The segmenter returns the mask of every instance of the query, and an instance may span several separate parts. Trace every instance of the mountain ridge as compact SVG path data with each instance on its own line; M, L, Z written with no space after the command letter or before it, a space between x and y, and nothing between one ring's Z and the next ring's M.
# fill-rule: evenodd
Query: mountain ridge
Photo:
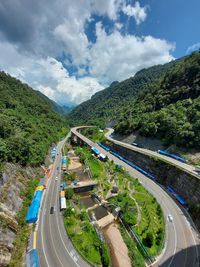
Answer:
M200 70L200 52L195 52L190 55L173 61L163 65L154 66L147 69L140 70L135 76L125 80L114 86L109 87L93 95L91 99L79 105L70 113L69 117L74 124L96 124L104 128L108 122L115 121L115 131L122 134L128 134L136 130L140 132L141 135L155 137L162 140L164 144L169 145L173 143L178 145L194 147L198 146L200 138L199 133L199 99L200 91L199 86L200 80L199 76ZM196 123L193 118L198 122ZM165 117L168 121L166 122Z

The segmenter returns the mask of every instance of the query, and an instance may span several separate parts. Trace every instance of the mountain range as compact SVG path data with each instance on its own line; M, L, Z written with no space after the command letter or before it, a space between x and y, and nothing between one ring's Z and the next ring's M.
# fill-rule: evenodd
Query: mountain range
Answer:
M179 146L188 147L200 147L200 52L195 52L190 55L163 65L159 65L141 70L132 77L124 81L118 83L114 82L111 86L93 95L91 99L77 106L69 115L70 120L72 124L92 124L104 127L107 125L114 125L115 132L122 134L128 134L137 131L144 136L151 137L155 137L161 140L166 145L174 144Z

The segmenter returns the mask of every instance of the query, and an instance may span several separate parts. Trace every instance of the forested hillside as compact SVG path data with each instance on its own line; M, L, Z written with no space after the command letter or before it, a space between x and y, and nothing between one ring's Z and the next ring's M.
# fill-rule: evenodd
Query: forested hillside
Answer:
M66 130L64 127L64 122L60 115L54 111L56 108L55 104L41 93L34 90L27 85L22 83L18 80L0 71L0 148L0 162L6 161L17 162L21 164L27 164L36 165L42 163L51 144L57 140L63 129L63 135Z
M127 103L134 101L134 99L138 92L145 88L149 84L160 77L172 66L173 66L174 62L169 63L164 65L159 65L146 69L144 69L135 74L135 76L128 79L119 83L114 81L111 86L93 95L90 100L84 102L75 108L70 114L70 118L73 124L90 123L100 123L103 125L108 122L114 118L118 118L122 108L127 106Z
M148 69L142 70L133 77L114 86L106 89L93 96L92 99L78 106L71 114L72 119L79 123L96 123L102 125L111 121L115 121L115 131L123 134L127 134L137 130L142 135L156 137L162 140L164 144L175 144L187 147L200 147L200 53L196 52L191 55L164 65L152 67Z

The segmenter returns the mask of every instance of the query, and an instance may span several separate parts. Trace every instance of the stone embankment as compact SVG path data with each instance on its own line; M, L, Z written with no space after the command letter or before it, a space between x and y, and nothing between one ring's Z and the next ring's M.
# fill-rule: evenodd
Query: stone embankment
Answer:
M160 159L146 155L140 153L110 142L105 145L107 146L117 153L118 153L130 161L142 168L146 171L152 174L157 178L158 182L166 187L168 186L172 186L176 192L180 195L186 200L189 205L198 205L200 202L200 175L198 179L198 177L183 170ZM200 231L200 217L193 216L194 222Z

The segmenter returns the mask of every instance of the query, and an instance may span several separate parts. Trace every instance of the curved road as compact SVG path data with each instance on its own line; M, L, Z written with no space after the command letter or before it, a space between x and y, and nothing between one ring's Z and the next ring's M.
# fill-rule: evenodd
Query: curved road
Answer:
M57 169L57 168L61 169L61 151L62 147L69 135L57 145L57 153L50 178L43 198L38 224L37 235L37 242L36 247L38 252L39 262L39 267L77 267L81 266L86 267L90 267L77 253L67 235L64 227L63 218L60 212L59 207L59 196L60 174ZM50 214L51 207L54 207L54 213ZM58 181L54 180L57 175L58 177Z
M194 166L187 164L177 160L164 155L158 153L154 151L147 149L134 146L130 144L119 141L111 137L111 135L114 131L114 129L110 128L108 128L108 132L105 134L106 138L112 142L121 146L146 155L156 157L164 160L169 163L178 167L189 173L195 175L199 180L200 178L200 176L195 172L194 171Z
M198 235L192 222L186 211L181 209L176 203L165 191L160 185L152 181L142 174L100 147L95 143L90 140L78 132L78 129L87 127L88 126L80 127L75 127L71 129L71 132L82 140L90 146L94 146L98 148L103 154L107 155L109 159L113 160L117 164L119 164L126 168L130 175L138 179L145 187L149 191L153 194L161 206L164 214L166 226L166 243L162 253L157 259L153 266L172 267L199 267L200 265L199 258L200 252L198 251L199 247L199 242ZM171 214L173 218L173 222L169 222L167 219L168 214ZM189 254L187 248L190 248L190 252Z

